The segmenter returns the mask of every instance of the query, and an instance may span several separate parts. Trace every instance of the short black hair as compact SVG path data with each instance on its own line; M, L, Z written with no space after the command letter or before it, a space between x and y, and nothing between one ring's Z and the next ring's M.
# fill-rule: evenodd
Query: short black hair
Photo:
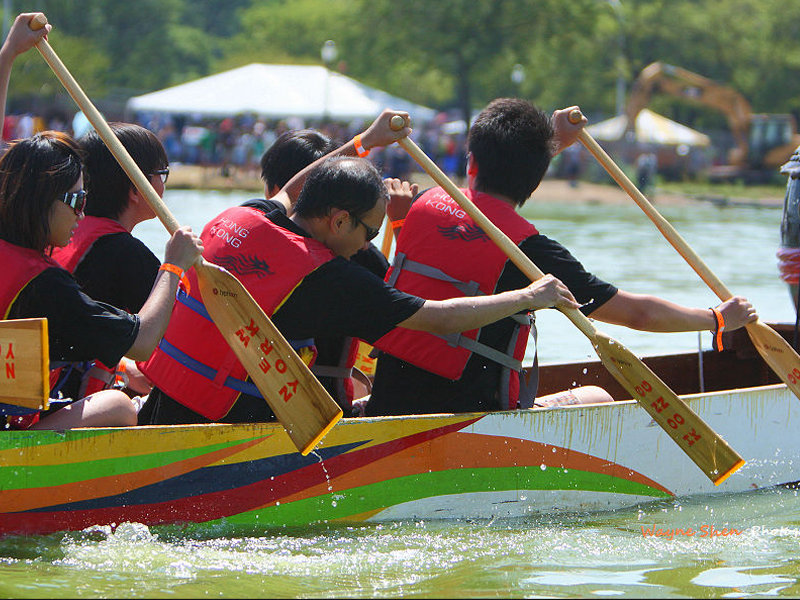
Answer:
M353 217L360 218L372 209L380 199L388 200L389 196L380 173L369 160L344 156L335 156L327 159L310 172L300 193L294 209L296 214L304 218L325 217L334 207L345 210Z
M265 153L261 156L261 178L269 188L276 187L281 190L293 176L307 166L338 148L340 145L318 131L311 129L289 130L281 134Z
M554 132L550 117L541 110L525 100L513 98L500 98L491 102L478 116L470 128L468 139L468 147L478 165L476 184L477 190L508 196L520 207L538 186L545 174L553 156L553 140Z
M87 192L87 201L85 213L92 216L118 219L127 207L129 192L134 185L112 154L97 132L93 130L81 137L79 141L85 152L85 188ZM164 147L156 135L144 127L130 123L112 122L109 126L144 174L151 175L156 171L167 168L169 163Z

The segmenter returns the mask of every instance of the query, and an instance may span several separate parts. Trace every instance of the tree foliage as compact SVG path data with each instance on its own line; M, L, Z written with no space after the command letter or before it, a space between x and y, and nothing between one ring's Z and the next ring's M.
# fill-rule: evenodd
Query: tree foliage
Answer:
M332 67L366 83L422 104L441 109L456 108L465 115L497 96L521 95L548 109L575 104L599 118L614 114L616 81L621 75L628 89L643 66L660 59L718 81L741 92L757 112L800 112L800 4L776 0L577 0L365 0L179 0L38 0L34 7L12 2L17 11L42 10L54 26L50 41L93 99L124 98L252 62L320 64L320 48L326 39L335 39L339 55ZM64 96L35 52L25 54L15 64L9 97L12 105ZM719 115L672 98L653 98L657 110L696 126L723 121ZM521 65L525 79L515 84L510 77L514 64Z

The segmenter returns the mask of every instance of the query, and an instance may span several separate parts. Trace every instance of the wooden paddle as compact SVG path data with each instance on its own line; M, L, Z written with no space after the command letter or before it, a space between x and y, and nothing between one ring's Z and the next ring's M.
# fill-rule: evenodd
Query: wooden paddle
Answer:
M198 279L203 302L214 322L302 454L308 454L342 416L342 411L237 278L227 271L200 258L194 266ZM35 45L74 100L97 131L123 169L143 195L170 234L180 227L146 177L45 39ZM31 29L39 29L47 23L46 18L42 15L34 18Z
M0 403L10 404L45 411L49 405L49 344L47 318L33 318L31 319L5 320L0 321L0 392Z
M657 228L700 277L723 302L729 300L733 295L700 258L674 228L653 206L587 131L583 129L579 135L579 140L647 215ZM783 382L800 398L800 357L784 338L759 319L745 326L753 344L767 363ZM583 119L580 110L573 110L568 117L571 122L576 123Z
M637 357L622 345L596 329L585 315L576 309L559 309L592 343L602 363L609 371L644 408L678 445L717 486L744 464L742 457L734 450L681 399ZM464 210L473 220L505 253L514 264L534 282L545 275L506 235L489 220L411 139L405 138L397 141L411 156ZM405 125L403 118L396 115L390 123L397 130Z
M385 229L384 234L382 241L382 246L381 250L383 255L388 259L392 246L393 237L394 237L391 221L390 221L387 216Z

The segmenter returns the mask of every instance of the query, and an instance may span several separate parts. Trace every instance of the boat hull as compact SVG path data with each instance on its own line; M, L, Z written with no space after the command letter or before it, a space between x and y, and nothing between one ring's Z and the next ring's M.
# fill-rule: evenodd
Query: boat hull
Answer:
M748 462L716 488L636 402L626 401L605 405L527 411L355 419L343 419L308 457L300 455L281 426L275 423L231 425L221 424L43 431L5 431L0 438L0 534L42 534L131 521L151 526L177 523L224 524L259 528L339 522L521 517L530 514L617 509L675 496L740 492L800 481L800 402L783 384L682 396Z

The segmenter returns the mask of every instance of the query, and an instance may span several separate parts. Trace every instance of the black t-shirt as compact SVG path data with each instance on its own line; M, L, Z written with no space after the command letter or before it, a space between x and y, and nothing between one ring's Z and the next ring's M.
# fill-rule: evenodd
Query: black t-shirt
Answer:
M366 410L368 416L454 412L490 411L500 409L496 396L502 367L497 363L474 353L468 361L461 378L455 382L383 353L377 362L376 375L371 397ZM616 294L617 288L588 273L566 248L556 241L540 234L529 237L519 246L542 272L554 275L566 285L581 304L590 303L581 309L585 314L589 314ZM515 322L510 319L504 319L481 329L479 341L503 352ZM523 288L531 282L512 262L507 262L497 286L497 292Z
M98 359L107 364L116 364L132 346L139 331L139 317L107 304L95 301L82 292L75 280L66 270L59 268L48 268L38 275L21 291L10 310L8 318L13 319L47 317L48 323L50 361L85 361Z
M338 367L343 359L343 355L349 351L349 338L341 335L326 336L318 335L314 339L318 353L315 364L326 367ZM370 244L368 248L360 250L349 260L360 265L380 278L384 278L389 266L388 261L374 244ZM348 409L348 400L340 395L337 383L338 379L331 377L318 376L319 380L329 393L342 407L347 413ZM271 200L257 199L245 202L243 206L255 208L267 213L277 210L285 212L283 205Z
M93 299L124 309L131 313L138 313L148 297L157 278L160 261L145 244L126 231L105 235L97 239L81 261L73 274L83 292Z
M274 324L288 340L314 338L357 337L372 343L418 311L425 300L402 292L387 285L382 279L361 266L342 257L335 257L307 275L271 317ZM140 415L139 423L156 423L207 422L203 417L186 409L159 390L150 399ZM242 393L230 413L219 421L226 422L245 422L274 419L264 400ZM283 206L268 200L253 200L243 205L261 209L276 208L266 215L274 223L297 234L309 236L287 217Z

